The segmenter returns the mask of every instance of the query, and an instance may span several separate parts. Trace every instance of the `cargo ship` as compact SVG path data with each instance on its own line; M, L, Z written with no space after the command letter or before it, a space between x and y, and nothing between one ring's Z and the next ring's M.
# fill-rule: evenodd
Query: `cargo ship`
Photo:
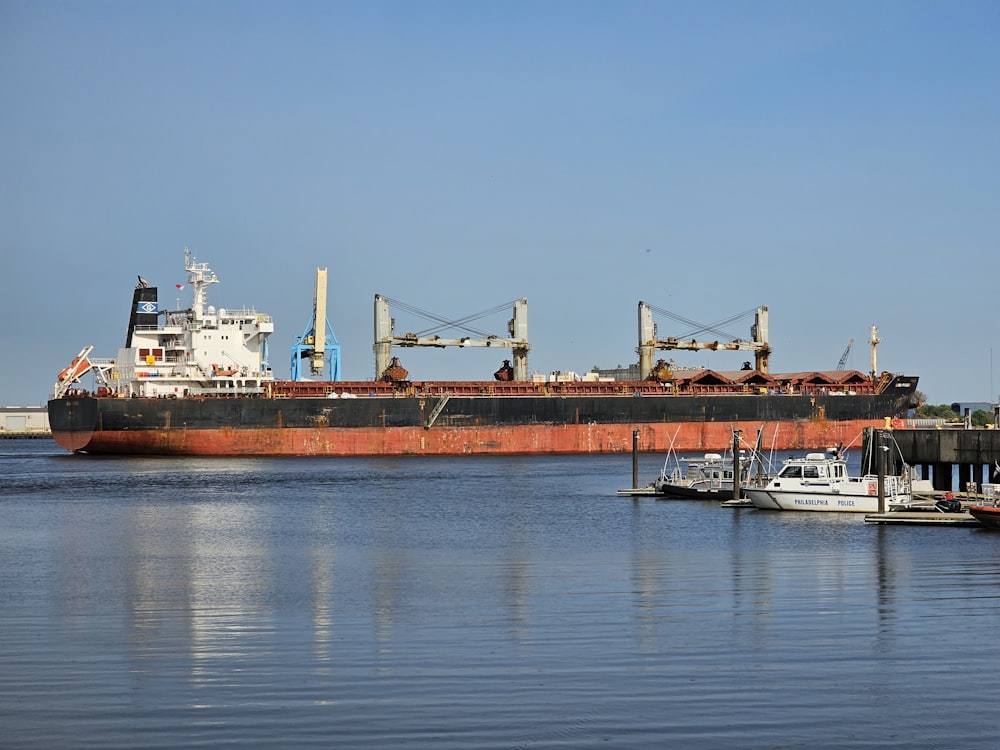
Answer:
M509 338L457 342L512 347L515 366L506 359L491 381L413 381L389 348L419 343L393 335L383 299L376 295L376 366L372 381L276 379L269 363L268 338L275 330L271 317L252 308L218 309L208 304L207 289L219 281L207 263L199 263L185 249L185 268L193 297L190 309L161 310L157 289L140 276L134 291L125 344L114 360L91 357L92 347L85 347L59 375L47 410L53 438L63 449L89 454L346 456L611 453L716 450L731 443L734 429L761 435L762 445L777 449L815 449L853 440L867 426L881 427L915 405L917 377L874 371L874 328L872 374L846 370L769 374L767 341L753 343L758 365L731 372L706 369L678 370L650 360L652 350L668 346L650 337L652 326L642 325L649 313L640 302L640 362L648 372L632 380L527 378L526 300L516 303ZM323 357L325 312L316 312L303 340L311 347L293 353L293 372L299 357ZM92 374L94 387L83 388L82 377ZM716 342L709 348L743 348Z

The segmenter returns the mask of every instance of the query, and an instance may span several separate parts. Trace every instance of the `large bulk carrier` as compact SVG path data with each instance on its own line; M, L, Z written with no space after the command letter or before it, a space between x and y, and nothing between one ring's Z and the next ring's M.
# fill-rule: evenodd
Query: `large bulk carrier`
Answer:
M759 308L752 342L698 344L696 348L753 349L757 367L728 372L699 369L672 371L652 358L656 349L693 348L675 340L657 341L648 306L640 303L639 377L630 381L599 379L567 382L527 376L527 301L515 302L509 338L459 339L454 345L509 347L515 365L506 360L491 382L414 381L390 353L391 347L420 345L413 335L394 337L385 299L375 296L375 380L354 382L295 378L299 356L323 364L326 308L317 305L311 326L293 351L292 380L276 380L269 365L267 341L275 327L269 315L250 309L219 309L207 304L207 288L219 281L206 263L199 263L185 250L185 269L194 295L190 310L160 311L157 289L140 277L134 293L125 345L114 360L93 358L87 346L58 377L47 411L55 442L68 450L96 454L226 455L320 455L327 456L610 453L630 451L636 443L642 451L715 450L731 444L733 429L761 435L762 444L779 449L821 448L854 439L865 426L881 426L914 405L917 378L884 372L875 376L873 328L872 376L853 370L770 374L767 367L766 308ZM81 377L89 371L95 377L93 391L81 388ZM317 302L325 296L325 276L317 285Z

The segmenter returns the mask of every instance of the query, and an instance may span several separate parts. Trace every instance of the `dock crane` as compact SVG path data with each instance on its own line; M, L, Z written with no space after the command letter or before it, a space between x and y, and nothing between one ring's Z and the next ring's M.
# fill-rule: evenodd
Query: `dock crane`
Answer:
M662 340L658 339L650 305L640 300L638 309L639 317L639 344L638 348L641 379L646 380L653 371L653 354L655 350L671 350L675 349L698 350L743 350L755 352L756 370L762 373L768 373L770 348L768 341L768 308L763 306L711 326L701 326L700 330L720 334L716 327L753 312L755 316L755 321L751 328L751 341L736 339L729 342L702 342L692 339L683 341L673 337ZM693 321L681 318L676 318L691 325Z
M321 377L328 372L326 379L332 381L339 381L341 377L340 347L326 314L327 282L327 268L317 268L314 301L312 316L303 333L292 347L291 356L291 380L300 381L307 379L302 369L301 360L309 359L309 374L314 377Z
M850 340L841 357L836 368L837 371L841 371L845 368L848 358L853 346L854 338L850 339Z

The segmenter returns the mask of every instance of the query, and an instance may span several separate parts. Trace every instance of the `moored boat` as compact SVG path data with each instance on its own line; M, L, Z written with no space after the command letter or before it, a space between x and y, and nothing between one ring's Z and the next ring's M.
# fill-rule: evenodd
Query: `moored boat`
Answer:
M743 492L756 508L767 510L879 513L879 477L874 474L851 476L848 471L847 462L842 451L838 450L831 454L813 453L785 460L781 469L764 487L745 487ZM902 476L882 476L884 501L888 510L905 507L913 503L907 472Z
M190 309L160 310L156 289L142 279L134 292L126 342L115 359L91 359L88 346L59 377L47 410L54 439L65 449L85 453L189 455L326 455L330 456L601 453L628 452L638 431L642 451L702 450L726 443L734 430L750 431L766 421L776 433L767 443L778 449L799 449L832 444L904 412L913 402L917 378L886 373L870 378L856 371L778 374L749 370L727 373L702 369L664 380L562 382L509 379L498 371L493 381L418 381L402 369L371 381L278 380L269 365L268 338L275 329L271 317L252 308L216 308L207 302L207 288L219 281L209 267L185 254L185 269L194 295ZM80 387L81 378L91 372L96 383L92 391Z
M720 501L733 498L734 462L731 457L724 457L717 453L706 453L702 458L680 459L668 474L665 466L660 475L653 483L656 493L678 498L712 500Z
M743 449L741 445L741 433L734 430L731 447L724 453L708 453L696 458L680 458L672 448L668 453L659 476L650 485L656 494L674 498L712 500L723 502L731 502L742 498L742 486L747 485L760 486L767 481L767 469L760 451L760 441L763 431L763 426L757 430L757 444ZM739 478L735 480L736 474L734 456L738 456ZM740 493L734 498L734 480L740 487Z
M980 522L981 525L987 528L1000 530L1000 507L996 506L978 505L972 505L967 508L970 515Z

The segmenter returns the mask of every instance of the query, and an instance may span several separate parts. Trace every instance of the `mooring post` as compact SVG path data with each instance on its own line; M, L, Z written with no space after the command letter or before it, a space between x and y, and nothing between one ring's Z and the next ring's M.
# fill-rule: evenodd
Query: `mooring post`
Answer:
M741 430L733 430L733 444L732 448L733 456L733 484L732 499L734 503L739 501L741 494L741 485L743 480L742 469L742 462L740 459L739 446Z
M877 484L878 490L878 502L879 514L886 513L885 483L886 463L886 455L888 451L888 447L884 445L884 438L882 430L876 430L876 445L878 452Z
M638 480L638 449L640 437L640 433L638 429L634 429L632 435L633 439L632 444L632 485L633 489L637 489L639 487Z

